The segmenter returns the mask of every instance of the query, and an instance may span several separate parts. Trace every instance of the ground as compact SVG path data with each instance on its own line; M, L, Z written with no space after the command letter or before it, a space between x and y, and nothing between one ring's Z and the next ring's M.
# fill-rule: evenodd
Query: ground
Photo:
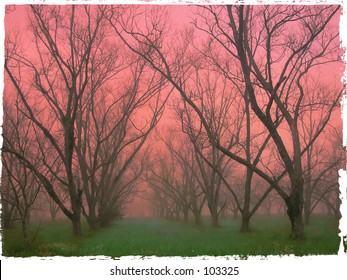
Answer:
M240 221L236 221L230 218L222 220L219 228L215 229L210 227L207 218L204 222L204 226L200 227L175 221L151 218L130 218L118 221L110 227L96 232L89 232L86 224L84 228L84 237L72 237L70 224L66 222L43 223L32 226L32 234L37 233L32 246L28 249L24 246L19 228L3 230L3 255L20 257L37 256L97 256L101 255L115 257L131 255L150 256L195 256L204 255L215 256L236 255L240 256L255 255L274 255L293 254L297 255L336 254L339 246L338 223L332 217L322 216L316 216L312 217L311 225L307 226L305 230L307 238L305 242L292 241L289 236L290 226L286 218L282 216L260 216L252 219L252 232L244 234L239 232Z

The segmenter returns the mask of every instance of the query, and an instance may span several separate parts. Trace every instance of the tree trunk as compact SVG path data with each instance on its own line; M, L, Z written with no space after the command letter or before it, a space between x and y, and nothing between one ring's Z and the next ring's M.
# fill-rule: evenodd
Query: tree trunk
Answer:
M195 224L199 226L201 226L202 222L201 221L201 217L200 213L196 212L192 213L194 214Z
M78 215L74 215L74 218L72 219L73 231L73 235L76 236L82 236L82 229L80 215L79 217L75 217Z
M340 220L342 216L340 210L338 209L337 208L334 212L334 217L336 221L339 221Z
M292 239L295 240L305 240L304 225L302 215L297 215L290 218L291 220Z
M87 220L88 222L90 232L91 231L95 231L99 229L99 222L96 216L89 216Z
M30 224L31 220L31 210L29 209L27 209L26 222L28 224Z
M215 209L211 211L211 224L213 228L215 228L219 227L218 215L217 210L218 209Z
M31 241L29 236L28 231L26 220L26 218L22 218L21 223L23 236L24 238L25 245L28 247L31 245Z
M310 203L309 201L305 201L304 206L304 212L305 224L306 226L309 225L310 221L311 211L310 213L311 207Z
M6 218L7 217L2 217L1 221L2 227L2 229L8 229L13 227L13 224L11 220Z
M249 223L250 225L250 217L249 213L242 213L242 222L240 232L244 233L249 232L250 232Z
M1 223L3 229L12 228L13 226L13 222L12 220L14 211L14 207L9 207L8 204L3 202L2 206L3 206L2 210Z
M227 207L224 207L221 211L220 213L220 217L223 218L225 218L227 215Z
M213 228L217 228L219 226L218 217L218 213L217 206L214 204L208 203L208 207L210 212L211 220L211 224Z
M82 236L81 214L81 198L78 194L78 197L74 200L73 198L72 203L72 213L73 213L71 221L72 221L73 229L73 235L76 236Z
M89 213L86 215L88 215L87 218L86 216L89 227L89 229L92 231L94 231L99 229L99 221L96 215L95 203L88 203L88 207Z
M214 215L212 216L212 220L211 224L213 228L218 228L219 226L218 217Z
M303 208L302 200L299 193L297 194L294 193L288 198L286 202L287 208L287 213L289 217L291 224L291 238L294 240L305 240L304 225L302 210Z
M238 209L236 206L235 209L234 207L232 211L233 215L233 219L236 220L238 216Z
M253 173L249 168L247 170L245 186L244 197L244 202L243 209L241 213L242 217L242 222L240 231L244 233L250 231L249 229L250 215L249 213L250 209L250 205L251 185Z
M53 223L56 219L57 213L58 212L54 210L56 209L51 209L50 213L51 217L51 221L53 221Z
M240 230L242 233L249 232L250 212L251 192L253 172L250 168L247 168L244 192L244 202L242 212L241 210L242 220L241 228ZM247 132L246 143L246 157L247 161L251 162L251 129L250 108L250 104L248 99L245 94L244 99L245 103L246 121Z
M342 202L339 197L339 194L337 194L335 200L334 214L336 220L340 220L342 216L340 210L341 202Z
M327 212L328 217L329 216L332 216L333 212L331 207L326 203L325 204Z
M175 221L179 221L180 219L180 212L179 211L175 211L175 216L174 214L175 218Z
M265 206L266 211L266 215L269 216L271 215L271 205L266 207Z
M187 209L185 209L183 210L184 218L184 223L188 223L188 215L189 213Z

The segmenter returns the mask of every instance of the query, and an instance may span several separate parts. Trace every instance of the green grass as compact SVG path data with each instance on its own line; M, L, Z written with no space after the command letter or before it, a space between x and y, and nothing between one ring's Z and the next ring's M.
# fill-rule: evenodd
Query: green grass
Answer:
M116 223L111 227L94 232L89 232L86 225L84 225L84 236L79 238L71 237L71 228L68 222L45 223L41 225L34 242L30 248L25 248L20 231L16 228L3 231L3 255L20 257L35 256L92 256L101 255L115 257L130 255L153 256L192 256L207 255L212 256L235 255L273 255L293 254L297 255L336 254L339 246L339 241L337 223L328 217L320 216L314 216L309 226L305 229L307 240L303 242L293 241L289 238L290 227L289 223L285 217L271 216L273 217L255 217L252 221L252 232L244 234L239 232L239 222L229 219L221 221L221 226L216 229L211 228L206 220L204 227L197 227L193 225L159 219L125 219ZM32 230L38 227L34 225Z

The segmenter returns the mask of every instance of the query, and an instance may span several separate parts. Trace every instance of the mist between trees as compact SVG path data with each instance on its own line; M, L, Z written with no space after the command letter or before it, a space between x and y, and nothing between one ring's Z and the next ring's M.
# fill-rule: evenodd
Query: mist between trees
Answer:
M240 231L249 232L252 217L258 210L272 213L274 208L284 209L291 224L292 239L305 240L304 229L315 209L324 207L338 219L340 215L338 194L337 171L344 161L341 143L341 124L339 104L343 89L340 79L342 68L338 21L340 10L339 6L201 6L197 7L143 6L61 6L33 5L8 8L6 16L5 73L1 192L3 228L11 227L19 219L27 245L32 241L27 229L32 212L49 211L53 220L59 212L71 221L74 235L82 235L81 221L84 217L92 230L107 226L126 215L126 206L138 197L147 199L154 215L187 221L192 217L196 224L201 224L202 209L207 209L214 227L218 227L219 218L227 213L241 217ZM180 25L176 18L182 9L188 18ZM21 14L20 24L14 25L12 19Z

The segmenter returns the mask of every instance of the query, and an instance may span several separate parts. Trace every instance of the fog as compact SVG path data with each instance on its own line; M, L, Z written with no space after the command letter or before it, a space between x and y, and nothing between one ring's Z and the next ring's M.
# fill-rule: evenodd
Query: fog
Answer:
M286 216L291 225L292 239L305 239L304 229L313 213L323 213L339 219L338 169L345 164L344 151L341 145L341 121L339 104L342 95L341 72L342 67L338 20L341 9L336 6L206 6L197 7L179 6L34 6L8 7L6 15L5 72L1 192L3 228L7 228L17 220L22 221L24 236L29 222L66 219L71 222L74 235L82 235L81 221L86 221L92 230L110 226L119 220L131 217L156 217L200 224L203 216L210 217L212 227L218 227L221 218L238 219L241 232L248 232L252 216L278 214Z

